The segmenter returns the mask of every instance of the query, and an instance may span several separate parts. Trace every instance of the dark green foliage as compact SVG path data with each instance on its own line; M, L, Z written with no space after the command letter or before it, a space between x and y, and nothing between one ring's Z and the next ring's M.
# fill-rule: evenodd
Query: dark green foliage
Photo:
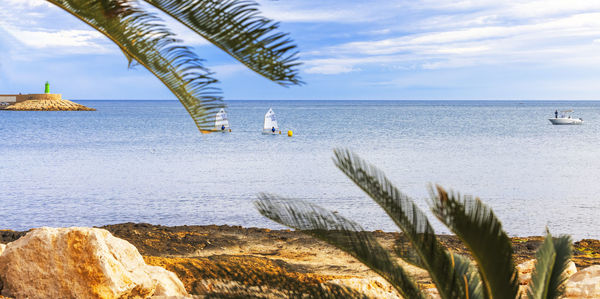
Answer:
M564 291L565 285L567 279L565 272L568 266L573 251L571 238L567 236L562 236L554 240L549 232L542 245L538 250L536 254L537 263L533 272L531 282L528 289L528 298L533 299L548 298L550 299L559 298Z
M430 274L439 291L442 298L459 298L465 295L465 284L462 275L455 273L450 254L444 249L437 239L435 233L426 216L417 206L412 199L402 193L387 179L383 173L373 166L368 164L363 160L346 150L335 150L335 164L343 172L358 186L364 191L377 203L381 206L411 242L413 247L419 258L420 263Z
M414 282L394 260L392 256L376 241L370 233L364 231L358 224L339 215L304 201L287 199L265 194L261 194L255 204L259 211L267 217L277 222L296 229L301 230L313 236L323 240L337 247L353 256L382 276L398 289L405 298L424 298Z
M202 131L212 128L215 113L224 106L220 90L213 85L218 82L192 49L183 45L156 14L148 13L141 0L46 0L63 9L105 35L119 47L131 65L136 63L142 65L160 80L178 99L192 117L197 127ZM277 24L258 15L257 5L252 1L181 0L177 1L159 0L146 0L151 4L167 13L191 28L260 74L282 85L297 84L301 82L295 69L298 65L295 48L285 33L272 33L278 28Z
M461 200L459 195L449 194L438 186L436 192L432 192L432 210L435 216L458 236L470 250L476 262L483 281L486 298L514 298L518 295L519 287L517 273L512 256L513 252L510 240L503 230L500 222L489 207L485 206L479 199L467 197Z
M335 150L334 162L350 179L380 205L403 232L402 237L411 242L409 247L401 239L397 240L395 251L399 257L412 264L427 270L442 298L519 298L518 275L514 265L510 240L502 229L502 225L491 210L478 199L450 194L439 186L432 194L431 205L432 213L454 232L471 252L474 262L463 256L449 251L442 246L426 216L409 197L400 192L378 169L346 150ZM423 292L415 288L415 284L394 260L393 256L378 244L376 240L356 223L341 216L304 201L283 198L272 195L261 194L256 204L260 213L273 220L319 238L351 254L390 282L405 298L424 298ZM536 269L530 292L538 298L556 298L563 292L566 278L564 273L569 261L572 248L570 238L564 237L554 240L549 237L538 253L539 265Z
M256 72L282 85L297 84L302 83L295 68L298 64L296 46L292 44L288 34L276 32L280 24L260 16L257 3L249 0L206 0L200 1L178 0L145 0L145 1L163 11L222 49Z

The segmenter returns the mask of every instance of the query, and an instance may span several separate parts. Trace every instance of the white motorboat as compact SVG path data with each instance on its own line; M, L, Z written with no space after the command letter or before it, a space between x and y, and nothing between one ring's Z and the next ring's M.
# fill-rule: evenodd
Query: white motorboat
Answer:
M561 111L561 113L560 117L558 117L547 119L554 125L580 125L584 122L582 118L572 118L571 114L574 110L564 110L566 111Z
M282 133L281 132L278 127L278 124L276 119L275 114L271 108L270 108L266 114L265 114L262 134L278 135Z

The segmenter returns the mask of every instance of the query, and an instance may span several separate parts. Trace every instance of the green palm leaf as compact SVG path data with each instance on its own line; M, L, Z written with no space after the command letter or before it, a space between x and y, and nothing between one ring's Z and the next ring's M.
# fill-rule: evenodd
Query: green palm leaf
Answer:
M492 211L478 199L466 198L461 201L459 195L448 194L438 185L436 193L432 191L432 210L435 216L454 232L465 244L470 250L477 263L487 298L516 298L518 294L518 278L512 255L513 251L509 238L503 230L501 224Z
M360 225L341 216L336 213L328 211L322 208L304 201L288 199L266 194L260 194L255 204L259 212L266 217L281 224L300 230L335 246L348 253L369 267L393 285L404 298L424 298L424 296L412 280L385 249L377 242L369 232L365 232Z
M147 69L166 85L183 105L193 119L197 127L201 130L211 127L212 117L223 105L219 90L211 85L218 81L211 77L211 73L202 65L202 61L188 48L182 45L168 29L163 25L161 20L152 14L146 12L132 1L102 0L47 0L75 16L105 35L123 51L128 59L132 59Z
M258 5L255 1L245 0L203 0L199 1L179 0L144 0L179 21L259 74L282 85L297 84L302 83L297 72L298 61L296 47L289 38L288 34L277 32L279 24L259 15Z
M452 253L452 257L455 271L458 277L462 277L465 285L466 292L466 296L463 298L484 298L483 288L477 268L473 263L473 262L466 257L460 254Z
M212 128L215 113L224 106L220 90L213 85L218 81L212 77L213 73L203 66L203 61L189 48L183 45L158 17L150 13L136 0L46 0L63 9L105 35L119 47L131 65L137 63L146 68L162 82L179 100L202 132ZM295 67L299 65L294 47L286 34L273 33L279 25L258 15L257 4L251 1L218 1L214 0L190 1L148 0L147 2L166 12L197 32L260 74L283 85L301 84Z
M555 239L548 233L542 245L538 250L536 254L536 265L532 274L532 278L528 290L528 299L551 299L558 298L563 294L566 282L568 278L565 273L572 255L572 243L570 237L564 236Z
M410 241L415 251L418 255L418 262L428 271L442 298L465 298L469 289L475 289L479 282L478 278L465 284L465 272L459 272L455 271L452 257L439 242L426 216L410 198L399 191L385 176L380 170L356 156L348 150L336 149L334 161L337 167L341 170L358 186L383 208Z

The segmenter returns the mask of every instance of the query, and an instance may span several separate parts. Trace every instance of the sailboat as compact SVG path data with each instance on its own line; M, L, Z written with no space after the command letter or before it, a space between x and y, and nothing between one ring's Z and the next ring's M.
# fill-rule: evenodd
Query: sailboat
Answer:
M271 107L265 115L264 120L263 130L262 134L269 134L274 135L281 134L281 132L278 127L278 124L275 115Z
M212 132L231 132L230 126L228 121L227 114L224 109L225 108L221 108L217 114L215 116L215 127Z

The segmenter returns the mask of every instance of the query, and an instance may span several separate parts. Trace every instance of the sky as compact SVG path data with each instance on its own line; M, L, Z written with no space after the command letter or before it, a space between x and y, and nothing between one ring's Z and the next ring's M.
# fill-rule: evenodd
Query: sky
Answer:
M165 16L165 21L206 63L215 74L226 100L531 100L600 100L600 1L560 0L527 1L373 0L352 1L314 0L259 0L262 14L281 23L281 31L288 32L299 48L301 61L300 73L305 85L284 88L249 70L219 49ZM128 69L126 60L117 47L100 34L60 9L42 0L1 0L0 5L0 93L43 93L44 81L50 81L52 90L69 99L174 99L167 89L143 67Z

